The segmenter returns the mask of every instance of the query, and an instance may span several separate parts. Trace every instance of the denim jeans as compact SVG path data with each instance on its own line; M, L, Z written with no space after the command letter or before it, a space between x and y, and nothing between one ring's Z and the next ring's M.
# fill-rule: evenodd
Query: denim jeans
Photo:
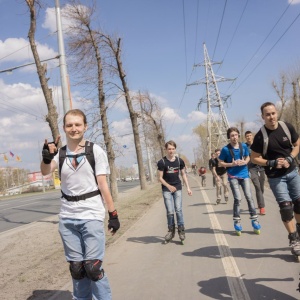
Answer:
M62 240L67 261L75 261L79 262L81 261L98 259L103 261L105 249L105 237L103 221L97 220L85 220L61 218L59 224L59 230ZM93 281L86 277L82 279L78 280L73 279L73 300L108 300L112 299L111 291L108 279L104 272L104 276L101 280Z
M240 203L242 198L239 186L241 186L245 197L247 201L250 216L253 217L257 218L256 212L254 204L251 193L250 180L250 178L240 179L238 179L234 178L229 181L232 192L234 199L233 214L233 218L236 219L240 219Z
M293 171L281 177L275 178L268 178L269 184L272 191L278 203L284 201L293 201L293 202L300 198L300 177L297 169L294 169Z
M175 225L174 214L174 208L175 210L177 222L177 225L184 225L183 215L182 210L182 190L178 190L173 193L169 191L163 191L163 195L165 207L166 207L167 215L167 220L168 226L170 226Z
M258 208L264 208L265 206L264 195L263 197L264 190L265 174L264 170L262 171L260 171L256 168L250 168L249 171L251 180L255 188L257 202Z

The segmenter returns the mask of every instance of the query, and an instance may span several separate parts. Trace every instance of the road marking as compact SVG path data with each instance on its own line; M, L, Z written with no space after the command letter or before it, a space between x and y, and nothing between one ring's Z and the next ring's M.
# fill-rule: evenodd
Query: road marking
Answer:
M204 200L208 214L219 250L222 262L226 275L229 286L233 300L251 300L242 278L240 272L234 259L227 241L215 213L212 205L204 189L199 186L200 190L204 199Z
M40 200L32 202L31 202L21 205L10 207L2 209L1 208L1 212L3 211L12 209L13 211L13 209L21 207L26 206L37 203L39 203L42 201Z

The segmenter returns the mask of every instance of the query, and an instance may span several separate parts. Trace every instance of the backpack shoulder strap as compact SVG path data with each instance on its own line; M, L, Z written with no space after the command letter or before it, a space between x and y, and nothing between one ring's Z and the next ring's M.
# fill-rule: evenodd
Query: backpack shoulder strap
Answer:
M290 142L292 148L294 147L291 140L291 135L290 131L287 126L285 122L281 121L278 121L278 122L281 126L283 130L287 136Z
M262 133L263 137L263 150L262 157L264 158L266 155L268 146L269 138L266 130L264 124L260 129Z
M86 157L92 168L95 175L95 159L93 151L93 147L94 143L89 141L86 141L85 144L85 153Z
M227 149L228 148L230 153L232 157L233 160L234 158L233 147L232 146L229 142L227 145Z
M239 142L240 158L241 159L243 159L243 146L241 142Z
M234 154L232 145L229 143L227 146L229 150L233 160L234 160ZM243 148L242 143L239 142L240 158L241 159L243 159Z
M59 178L61 178L61 172L62 166L66 157L66 145L62 147L59 150Z

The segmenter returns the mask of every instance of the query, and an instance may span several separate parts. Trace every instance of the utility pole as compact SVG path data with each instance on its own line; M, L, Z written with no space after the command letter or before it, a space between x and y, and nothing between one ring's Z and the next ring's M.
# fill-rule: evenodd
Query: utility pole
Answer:
M56 19L57 27L58 45L59 51L59 55L60 71L61 79L62 95L63 103L64 115L71 107L71 100L69 86L69 79L67 69L66 59L64 47L63 35L62 30L62 26L60 10L60 4L59 0L55 0Z
M212 64L221 64L216 62L211 62L208 53L205 43L203 44L204 52L204 63L195 65L196 66L205 66L205 78L197 82L187 85L206 84L206 98L201 98L198 104L198 111L202 103L207 103L207 140L209 155L214 150L223 146L227 143L227 130L229 127L229 123L225 112L223 103L224 103L228 100L229 96L221 97L218 89L217 82L232 81L236 79L227 79L223 77L215 75L213 71Z

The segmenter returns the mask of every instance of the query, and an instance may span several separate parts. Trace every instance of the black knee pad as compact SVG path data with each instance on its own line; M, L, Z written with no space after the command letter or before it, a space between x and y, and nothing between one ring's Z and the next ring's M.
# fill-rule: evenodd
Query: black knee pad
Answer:
M296 214L300 214L300 198L297 199L297 200L293 202L294 206L294 208L293 209Z
M293 209L292 202L288 201L282 201L284 202L279 202L280 212L282 221L285 222L290 222L293 218Z
M81 262L77 262L72 261L68 262L70 263L69 268L71 275L73 279L79 280L84 278L86 274L84 266L82 260Z
M86 276L90 279L94 281L97 281L102 279L104 275L104 271L105 270L101 269L102 261L100 260L94 259L96 260L90 260L84 261L84 267L86 272Z

